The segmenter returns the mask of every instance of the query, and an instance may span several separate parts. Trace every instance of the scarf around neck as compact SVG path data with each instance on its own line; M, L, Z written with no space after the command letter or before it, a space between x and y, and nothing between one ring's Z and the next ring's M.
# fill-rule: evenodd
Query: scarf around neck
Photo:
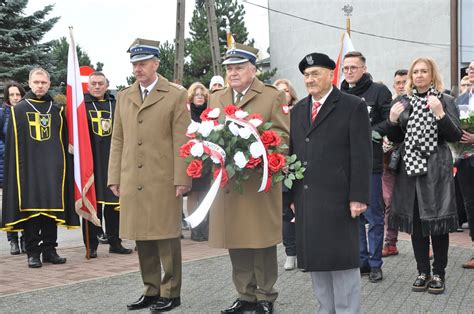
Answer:
M431 155L436 150L438 137L438 129L435 116L427 105L428 96L432 95L441 99L442 94L431 86L426 94L419 94L415 88L412 95L408 97L413 110L408 120L407 129L405 136L405 151L403 156L408 176L415 176L422 175L427 173L427 165L428 159Z
M352 87L350 87L348 82L345 79L341 84L341 90L350 94L355 95L357 96L362 94L369 89L373 82L369 75L366 73L364 73L359 81Z

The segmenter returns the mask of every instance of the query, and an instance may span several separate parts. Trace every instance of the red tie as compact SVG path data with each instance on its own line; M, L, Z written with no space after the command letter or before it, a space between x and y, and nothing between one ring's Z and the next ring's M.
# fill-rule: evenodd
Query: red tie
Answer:
M312 106L312 110L311 115L312 122L314 122L318 112L319 107L320 109L321 103L316 101L317 102L313 102Z

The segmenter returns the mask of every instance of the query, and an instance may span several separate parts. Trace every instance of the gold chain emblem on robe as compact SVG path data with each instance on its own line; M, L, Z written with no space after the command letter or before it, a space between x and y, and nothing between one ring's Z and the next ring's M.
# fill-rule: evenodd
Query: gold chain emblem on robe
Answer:
M105 110L100 110L96 111L94 110L90 110L89 113L91 119L93 132L99 136L106 137L111 135L112 131L112 121L110 112Z
M42 141L49 140L51 135L51 113L44 114L36 112L26 112L29 125L30 136L33 140Z

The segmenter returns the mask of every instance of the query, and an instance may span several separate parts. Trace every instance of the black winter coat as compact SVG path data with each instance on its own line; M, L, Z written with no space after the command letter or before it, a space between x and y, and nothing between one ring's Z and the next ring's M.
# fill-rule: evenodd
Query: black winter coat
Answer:
M363 99L367 105L367 109L369 114L372 130L378 132L381 136L385 136L389 126L387 122L391 106L392 96L391 92L385 85L373 82L368 74L364 74L354 87L350 88L348 83L344 80L341 85L341 91L357 96ZM382 140L373 141L373 173L381 173L383 170L383 157Z
M453 176L453 161L451 152L447 142L458 142L463 134L460 128L459 113L453 97L443 93L441 100L446 115L441 119L437 121L438 131L438 144L436 152L429 156L427 174L409 177L406 172L405 165L402 157L400 157L400 164L392 196L391 211L389 218L389 227L413 234L413 216L415 200L418 201L420 215L422 226L422 231L425 236L445 234L456 230L458 223ZM399 124L388 128L388 138L395 143L404 143L406 128L410 115L413 110L410 103L399 117ZM401 156L404 154L404 144L401 148ZM408 96L403 96L406 100L409 104ZM393 103L397 102L401 98L396 98Z
M290 153L296 154L306 168L303 179L296 181L291 190L292 198L296 208L296 242L298 267L310 271L333 271L359 268L359 220L351 217L349 202L354 201L369 203L369 190L372 165L372 150L369 120L366 105L360 98L340 92L336 87L333 90L322 106L314 123L310 123L311 95L303 99L291 110Z

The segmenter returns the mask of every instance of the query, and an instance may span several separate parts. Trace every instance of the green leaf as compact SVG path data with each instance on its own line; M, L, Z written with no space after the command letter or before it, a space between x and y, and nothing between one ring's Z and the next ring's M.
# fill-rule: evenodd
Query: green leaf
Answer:
M290 156L289 155L287 163L290 164L294 163L297 159L297 158L296 154L294 154Z
M224 146L225 142L223 138L221 138L218 140L218 144L221 146Z
M299 170L300 169L302 165L301 161L296 161L294 164L294 168L295 170Z
M295 175L296 179L300 180L304 178L304 177L303 173L299 172L296 172Z
M232 165L227 165L226 168L228 175L229 178L232 178L235 174L235 170Z
M283 144L278 147L283 150L284 150L289 148L290 147L286 144Z
M284 180L284 185L289 189L291 189L293 184L293 181L290 179L288 178Z
M280 182L284 180L285 178L285 176L283 175L278 175L273 177L275 182Z
M295 180L296 179L294 174L293 173L289 173L288 176L289 179L291 180Z
M265 130L269 130L271 128L272 124L271 122L267 122L265 123L264 123L262 127L264 131Z
M193 156L189 155L189 156L185 158L185 160L188 164L189 163L195 158Z

